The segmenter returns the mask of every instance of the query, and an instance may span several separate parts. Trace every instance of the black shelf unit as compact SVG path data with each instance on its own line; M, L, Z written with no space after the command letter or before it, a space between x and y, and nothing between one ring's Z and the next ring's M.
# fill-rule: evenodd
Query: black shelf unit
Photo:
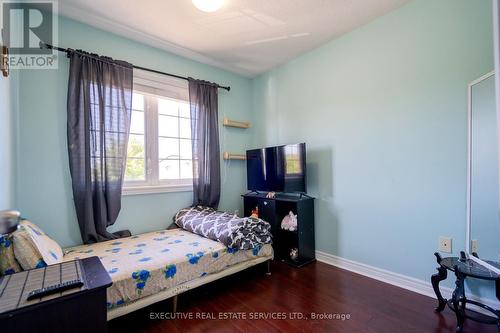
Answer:
M277 194L275 198L266 198L266 193L258 193L253 192L242 195L244 202L244 216L250 216L252 211L257 207L259 212L259 217L271 224L271 231L273 235L273 245L275 252L275 258L296 267L301 267L315 260L314 212L314 198L306 195L294 194ZM290 211L297 215L297 231L290 231L281 229L281 223L284 217L288 215ZM298 256L296 260L291 259L290 251L295 248L298 250Z

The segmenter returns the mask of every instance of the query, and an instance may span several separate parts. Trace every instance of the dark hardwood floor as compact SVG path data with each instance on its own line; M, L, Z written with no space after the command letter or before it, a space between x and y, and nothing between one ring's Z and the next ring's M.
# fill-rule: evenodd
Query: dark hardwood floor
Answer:
M109 322L109 331L118 333L129 332L288 332L381 332L388 333L431 332L435 333L448 332L455 332L456 319L453 313L447 308L442 314L435 314L433 309L436 304L434 299L318 262L309 265L300 269L296 269L282 263L274 262L272 268L272 276L265 276L263 266L258 266L237 274L187 292L179 296L178 315L193 316L206 315L217 319L153 319L149 317L166 313L170 315L171 301L162 302ZM349 314L349 320L321 319L292 319L290 313L299 313L310 317L312 313ZM497 327L466 322L464 332L498 333ZM287 315L287 319L250 319L251 316ZM218 319L219 315L223 315L230 312L237 313L233 316L246 316L247 319Z

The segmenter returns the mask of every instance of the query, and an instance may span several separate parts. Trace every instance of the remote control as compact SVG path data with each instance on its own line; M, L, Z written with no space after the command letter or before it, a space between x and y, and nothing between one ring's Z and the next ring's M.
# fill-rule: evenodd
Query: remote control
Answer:
M83 282L80 280L70 280L72 281L68 281L61 283L49 286L44 288L38 289L31 291L28 295L27 300L31 300L35 298L39 298L56 293L75 288L83 286Z

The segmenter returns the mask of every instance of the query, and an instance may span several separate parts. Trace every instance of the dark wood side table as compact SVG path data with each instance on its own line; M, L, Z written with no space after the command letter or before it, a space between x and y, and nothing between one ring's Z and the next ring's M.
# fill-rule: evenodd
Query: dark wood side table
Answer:
M67 262L22 272L0 278L0 326L2 332L36 332L44 333L88 332L99 333L107 331L106 289L112 284L112 280L102 265L98 257L90 257L77 261ZM80 289L69 290L30 301L26 300L29 291L51 284L58 283L65 279L73 279L75 274L84 281L84 286Z
M496 325L500 330L500 310L492 308L482 303L467 299L465 295L464 281L468 277L484 280L494 281L496 288L496 296L500 301L500 276L494 272L472 260L466 258L465 253L461 251L461 257L449 257L443 258L436 251L435 256L439 265L437 274L432 275L431 280L434 291L438 300L438 305L435 310L439 312L443 311L446 305L456 314L457 320L457 326L456 331L461 333L465 318L486 324ZM451 299L447 300L442 297L439 287L439 283L447 278L447 270L454 272L456 277L455 287ZM491 320L487 316L472 315L466 311L466 304L472 304L481 308L492 314ZM500 263L497 262L487 261L491 265L500 268Z

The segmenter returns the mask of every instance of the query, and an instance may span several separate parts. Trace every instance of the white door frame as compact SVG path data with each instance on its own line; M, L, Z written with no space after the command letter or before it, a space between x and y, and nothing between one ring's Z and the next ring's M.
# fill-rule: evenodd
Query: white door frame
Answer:
M473 120L472 115L472 106L473 102L472 97L472 90L474 86L495 75L495 71L492 71L471 82L468 86L468 139L467 150L468 154L467 161L467 196L466 241L466 251L469 255L469 259L475 261L500 275L500 269L499 269L472 255L471 247L472 209L472 124ZM498 111L498 105L497 107L497 122L500 114ZM499 130L497 130L497 138L499 135ZM496 76L494 80L499 80ZM500 129L498 125L496 129ZM500 152L496 155L500 156ZM498 89L496 89L496 90L498 94ZM500 188L500 182L499 184L499 190ZM500 201L499 203L499 209L500 207Z

